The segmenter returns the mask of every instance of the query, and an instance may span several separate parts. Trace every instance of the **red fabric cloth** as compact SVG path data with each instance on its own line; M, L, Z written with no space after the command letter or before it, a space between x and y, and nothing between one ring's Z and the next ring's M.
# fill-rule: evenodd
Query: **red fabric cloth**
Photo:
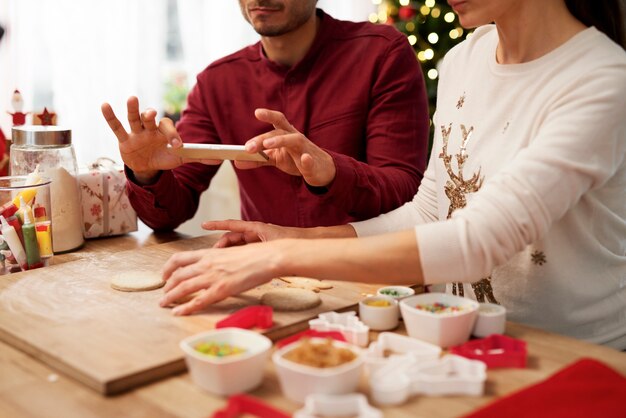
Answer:
M588 418L592 417L613 418L626 418L626 378L612 369L600 362L592 359L583 359L561 370L544 381L507 396L465 417L470 418L532 417L537 418Z
M336 178L324 193L307 187L301 177L288 175L271 166L250 170L236 170L240 187L242 218L289 226L309 227L334 225L370 218L398 207L414 197L426 166L428 134L427 102L423 77L413 51L403 34L389 26L339 21L318 10L321 20L317 36L307 55L293 67L287 68L265 58L260 42L213 63L197 77L197 83L188 96L188 104L177 127L184 142L239 144L274 128L255 119L254 109L261 107L282 111L294 127L333 156L337 171ZM208 186L218 167L198 164L187 164L172 171L164 171L156 184L142 187L133 183L130 172L129 197L140 218L153 229L172 229L193 216L198 206L199 196Z

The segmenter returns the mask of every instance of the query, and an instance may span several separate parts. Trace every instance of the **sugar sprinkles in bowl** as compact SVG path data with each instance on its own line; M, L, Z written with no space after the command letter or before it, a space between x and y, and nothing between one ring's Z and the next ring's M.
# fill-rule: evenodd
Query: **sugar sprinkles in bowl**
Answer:
M400 302L401 313L409 336L446 348L464 343L469 339L477 317L479 305L476 301L466 298L444 293L425 293L406 298Z

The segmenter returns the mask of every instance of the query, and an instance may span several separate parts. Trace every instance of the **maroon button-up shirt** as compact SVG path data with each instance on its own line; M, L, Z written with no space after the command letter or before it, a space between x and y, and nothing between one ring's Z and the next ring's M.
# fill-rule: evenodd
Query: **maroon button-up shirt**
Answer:
M336 20L318 10L321 20L316 38L306 56L293 67L282 66L267 59L260 42L215 62L198 75L197 83L189 94L187 106L177 127L184 142L239 144L274 128L255 119L254 110L261 107L283 112L292 125L317 145L331 154L337 169L334 181L323 191L308 187L301 177L289 175L273 167L236 171L240 188L242 218L289 226L307 227L336 225L373 217L396 208L412 198L417 190L426 165L428 128L427 102L423 77L414 53L404 36L393 27ZM192 163L162 173L155 184L142 187L129 180L129 197L140 218L153 229L172 229L193 216L197 209L200 194L207 189L218 167Z

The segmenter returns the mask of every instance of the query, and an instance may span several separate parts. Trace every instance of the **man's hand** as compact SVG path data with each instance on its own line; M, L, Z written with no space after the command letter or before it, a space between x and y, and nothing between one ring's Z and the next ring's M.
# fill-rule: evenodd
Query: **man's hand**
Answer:
M174 147L182 147L182 141L171 120L165 117L156 125L156 111L151 108L139 114L139 103L137 97L130 97L127 102L128 119L130 126L130 132L126 131L116 116L112 108L108 103L104 103L101 108L103 116L118 139L120 152L123 161L134 173L137 180L142 183L149 183L160 171L176 168L185 162L182 158L169 153L166 149L168 142Z
M293 127L282 113L266 109L256 109L255 114L258 120L272 124L276 129L251 139L246 144L246 150L251 153L263 151L269 156L270 160L266 163L242 162L235 162L236 167L242 169L254 168L265 165L272 165L286 173L297 176L302 176L308 185L318 187L326 187L335 179L336 169L332 156L316 145Z
M207 221L202 224L203 229L212 231L219 230L230 231L223 234L218 241L214 244L213 248L223 248L243 245L256 242L263 242L286 238L303 238L307 237L307 228L284 227L260 222L256 222L236 220L225 220L223 221Z

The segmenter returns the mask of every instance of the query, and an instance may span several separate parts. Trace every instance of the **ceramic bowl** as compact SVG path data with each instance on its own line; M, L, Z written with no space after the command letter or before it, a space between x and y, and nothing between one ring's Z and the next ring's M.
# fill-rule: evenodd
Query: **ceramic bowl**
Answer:
M405 286L387 286L377 290L377 295L382 296L387 296L393 298L399 302L403 299L407 297L413 296L415 294L415 290L409 287ZM398 317L401 318L400 311L398 312Z
M409 287L405 286L387 286L377 289L377 295L382 296L386 296L391 297L399 301L407 297L415 295L415 290Z
M506 316L506 309L501 305L490 303L480 303L479 306L477 319L472 332L473 335L480 338L486 337L493 334L503 334L505 330Z
M464 343L469 339L477 316L479 304L473 300L444 293L425 293L403 299L400 303L401 313L409 336L446 348ZM417 306L428 308L436 304L450 308L445 310L433 308L433 310L421 309Z
M256 332L238 328L221 328L194 335L181 341L180 346L185 354L185 360L192 380L202 388L211 393L223 396L249 391L260 385L263 379L264 370L272 344L271 340ZM212 356L199 352L194 348L200 343L211 343L228 344L242 348L245 352L230 356L220 357Z
M318 394L337 395L355 392L357 388L363 369L363 356L361 351L357 346L339 341L332 341L333 346L348 348L356 354L356 358L349 362L334 367L320 368L299 364L284 358L286 354L300 345L304 341L300 340L275 351L272 357L283 394L293 402L304 403L306 396L312 394ZM317 344L327 342L321 338L311 338L309 342Z
M371 329L377 331L381 331L390 330L398 326L399 308L397 300L387 296L374 296L363 299L359 303L359 316L362 322ZM386 306L381 306L380 303L387 304Z

